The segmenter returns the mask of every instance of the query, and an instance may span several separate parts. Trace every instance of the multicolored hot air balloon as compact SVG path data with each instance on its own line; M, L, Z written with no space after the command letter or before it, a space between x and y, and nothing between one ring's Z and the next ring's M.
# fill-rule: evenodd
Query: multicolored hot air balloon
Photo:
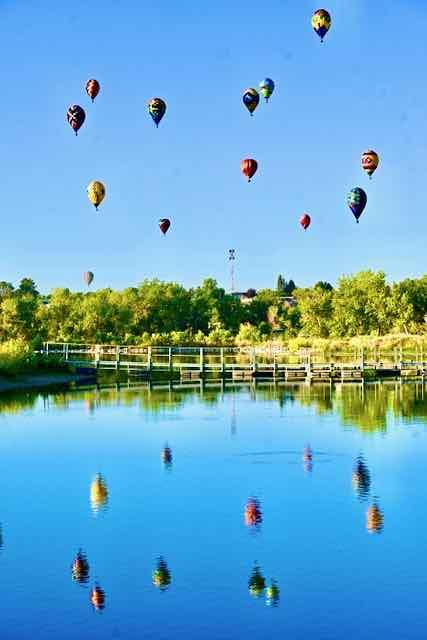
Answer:
M152 577L153 584L161 590L163 591L167 589L171 582L171 575L165 560L161 556L157 562L156 568L153 572Z
M275 84L273 80L269 78L265 78L265 79L261 81L259 85L260 91L264 98L267 103L272 94L274 90L275 86Z
M377 504L374 504L368 508L366 515L366 527L369 533L379 533L383 530L383 526L384 518L382 513Z
M260 98L259 94L256 89L252 88L248 88L244 93L242 97L243 103L250 113L251 117L259 103Z
M92 282L94 278L94 274L90 271L86 271L88 272L84 272L83 277L85 284L89 287Z
M167 106L164 100L160 98L152 98L148 104L148 111L150 115L155 123L157 128L165 113Z
M377 168L379 164L379 157L377 153L372 150L367 150L362 155L361 162L363 170L367 173L370 179Z
M266 582L264 577L262 574L259 566L255 565L248 582L249 591L252 596L259 598L263 593L266 587Z
M71 105L68 109L67 114L67 118L68 122L74 131L76 135L83 124L86 116L85 112L81 106L77 105Z
M353 214L356 219L357 223L365 208L367 203L367 196L364 190L358 187L356 187L350 191L347 197L347 203Z
M257 161L253 159L245 159L241 161L240 167L243 174L244 175L248 178L248 182L250 182L252 177L254 176L257 170L258 166Z
M100 611L105 608L105 593L103 589L97 584L91 591L90 600L95 610Z
M311 22L312 26L314 30L321 39L322 43L325 36L330 29L332 20L330 15L328 11L324 9L320 9L315 11L312 17Z
M89 564L84 552L80 549L77 554L73 562L72 567L72 579L80 584L84 584L88 582L89 578Z
M88 198L95 207L96 210L98 210L98 206L102 203L106 193L105 187L102 182L98 181L91 181L88 186L87 189Z
M306 213L302 215L299 221L304 230L307 230L311 223L311 219L309 215Z
M260 503L257 498L253 498L249 498L245 507L244 518L245 524L250 527L255 527L259 526L262 522L262 513Z
M167 232L171 224L169 219L165 218L159 220L159 227L163 234L165 235Z
M93 511L95 515L102 509L106 507L108 503L108 490L105 481L101 475L97 474L91 484L90 491L90 501Z
M93 103L95 99L96 98L100 91L100 86L99 82L95 79L89 79L86 84L86 92L91 99Z

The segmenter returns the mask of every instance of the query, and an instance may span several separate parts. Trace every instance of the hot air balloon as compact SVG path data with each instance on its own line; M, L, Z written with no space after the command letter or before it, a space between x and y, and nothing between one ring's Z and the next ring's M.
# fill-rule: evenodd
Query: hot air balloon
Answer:
M153 572L152 577L153 584L161 590L163 591L167 589L171 582L171 575L166 563L164 559L160 557L157 562L156 568Z
M250 113L251 117L259 103L260 98L257 90L253 88L248 88L244 93L242 99L243 103Z
M246 505L244 515L244 520L246 525L250 527L256 527L262 523L262 513L260 503L256 498L249 498Z
M252 159L245 159L241 161L241 165L240 165L242 173L248 178L248 182L250 182L252 177L253 177L257 170L258 166L256 160Z
M84 272L83 277L85 284L89 287L92 282L94 278L94 274L90 271L86 271L88 272Z
M324 9L320 9L315 11L313 15L311 20L312 26L314 30L321 39L322 43L325 36L329 30L331 26L331 17L328 11Z
M84 123L86 115L82 107L78 105L73 105L68 108L67 114L67 118L68 122L77 135L78 131Z
M359 219L363 212L367 203L367 196L364 190L358 187L356 187L350 191L347 197L347 201L348 205L352 212L358 223Z
M165 234L166 234L171 224L169 219L165 218L161 219L160 218L159 225L160 229L164 235Z
M92 481L90 489L90 500L93 512L96 514L102 509L106 507L108 502L108 490L105 481L100 474L97 474L94 480Z
M72 569L72 579L77 582L81 584L87 583L89 579L89 564L85 555L83 551L80 549L77 554L73 562Z
M100 611L105 608L105 593L98 584L91 590L90 600L95 610Z
M366 526L369 533L379 533L382 531L384 518L382 513L377 504L374 504L368 508L366 515Z
M93 103L95 99L96 98L100 91L100 86L99 82L95 79L89 79L86 84L86 92L91 99Z
M261 572L260 568L256 565L255 565L248 582L249 590L250 594L255 597L260 597L263 593L266 587L266 582L264 577Z
M148 104L148 109L149 113L156 125L157 128L166 111L167 107L165 101L160 98L152 98Z
M362 154L361 163L363 169L368 175L370 179L377 168L379 164L379 157L377 153L372 150L368 150Z
M309 215L306 213L302 215L299 221L304 230L307 230L311 223L311 219Z
M98 181L91 181L88 186L87 189L88 198L95 207L96 210L98 210L98 206L102 203L106 192L105 187L102 182Z
M280 591L278 586L276 582L272 579L271 586L267 587L265 595L266 595L266 602L267 606L277 606L279 602L280 596Z
M275 86L275 84L273 80L269 78L265 78L265 79L261 81L259 85L260 91L265 99L267 103L272 94L274 90Z
M167 445L166 444L162 451L161 456L162 460L166 467L170 467L172 463L172 452L169 446Z

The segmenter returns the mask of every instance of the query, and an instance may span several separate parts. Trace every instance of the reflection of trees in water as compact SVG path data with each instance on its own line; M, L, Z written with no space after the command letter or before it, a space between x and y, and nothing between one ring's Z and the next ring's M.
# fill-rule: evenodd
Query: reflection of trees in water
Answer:
M47 393L27 392L4 394L0 397L0 413L18 413L23 410L34 408L39 398L43 399L45 406L53 405L57 408L65 409L83 404L89 413L93 413L99 408L119 405L125 407L138 406L147 413L156 414L166 411L176 411L186 404L195 402L197 398L206 405L215 406L221 399L224 393L234 393L233 401L237 401L239 395L263 401L278 402L281 407L295 403L305 407L313 407L319 415L336 412L344 425L358 428L367 433L386 430L388 416L392 415L405 421L419 420L427 422L427 396L423 382L401 382L351 383L334 385L326 384L263 384L234 385L228 387L219 381L217 387L210 387L211 381L204 385L198 383L194 384L163 383L160 388L146 384L135 388L123 386L115 388L90 388ZM232 431L235 424L232 417Z

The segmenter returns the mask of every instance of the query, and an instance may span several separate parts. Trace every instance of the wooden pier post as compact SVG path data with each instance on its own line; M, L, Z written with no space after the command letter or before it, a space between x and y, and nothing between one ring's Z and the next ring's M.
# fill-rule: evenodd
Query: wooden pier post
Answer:
M147 346L147 371L151 373L152 367L152 349L150 345L148 348Z
M220 349L221 373L223 377L225 374L225 364L224 349L222 346Z
M65 346L66 347L65 350L65 361L68 361L69 356L68 355L69 349L69 345L67 342Z
M168 350L168 366L169 372L171 375L173 370L172 351L172 347L169 347Z
M203 375L204 371L204 348L202 347L200 347L199 369L201 375Z
M100 347L97 345L95 345L95 362L94 360L95 368L97 369L99 368L100 354Z
M116 355L115 366L116 370L119 370L120 366L120 346L116 346Z
M256 374L257 370L256 353L255 348L253 348L252 351L252 373L255 374Z

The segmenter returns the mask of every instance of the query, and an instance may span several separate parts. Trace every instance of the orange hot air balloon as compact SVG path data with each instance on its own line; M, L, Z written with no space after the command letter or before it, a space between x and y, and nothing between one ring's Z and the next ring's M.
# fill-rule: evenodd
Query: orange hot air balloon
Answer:
M73 562L72 569L72 576L73 580L81 584L87 583L89 579L89 564L85 555L83 551L79 550Z
M244 175L248 178L248 182L250 182L252 177L254 176L257 170L258 166L258 164L256 160L252 159L245 159L241 161L240 167L243 174Z
M100 611L105 608L105 593L98 584L91 590L90 600L95 610Z
M259 501L255 498L249 498L246 505L244 515L244 520L246 525L250 527L254 527L260 525L262 522L262 514L261 507Z
M309 215L306 213L302 215L299 221L304 230L307 230L311 223L311 219Z
M377 153L372 150L368 150L362 154L361 162L363 170L366 172L370 179L377 168L379 164L379 157Z
M89 79L86 84L86 92L91 99L93 103L95 99L96 98L100 91L100 86L99 82L95 79Z
M163 234L165 235L167 232L171 224L170 220L165 218L159 220L159 227Z
M366 526L367 530L371 533L379 533L382 531L384 518L382 513L377 504L374 504L368 508L366 515Z

